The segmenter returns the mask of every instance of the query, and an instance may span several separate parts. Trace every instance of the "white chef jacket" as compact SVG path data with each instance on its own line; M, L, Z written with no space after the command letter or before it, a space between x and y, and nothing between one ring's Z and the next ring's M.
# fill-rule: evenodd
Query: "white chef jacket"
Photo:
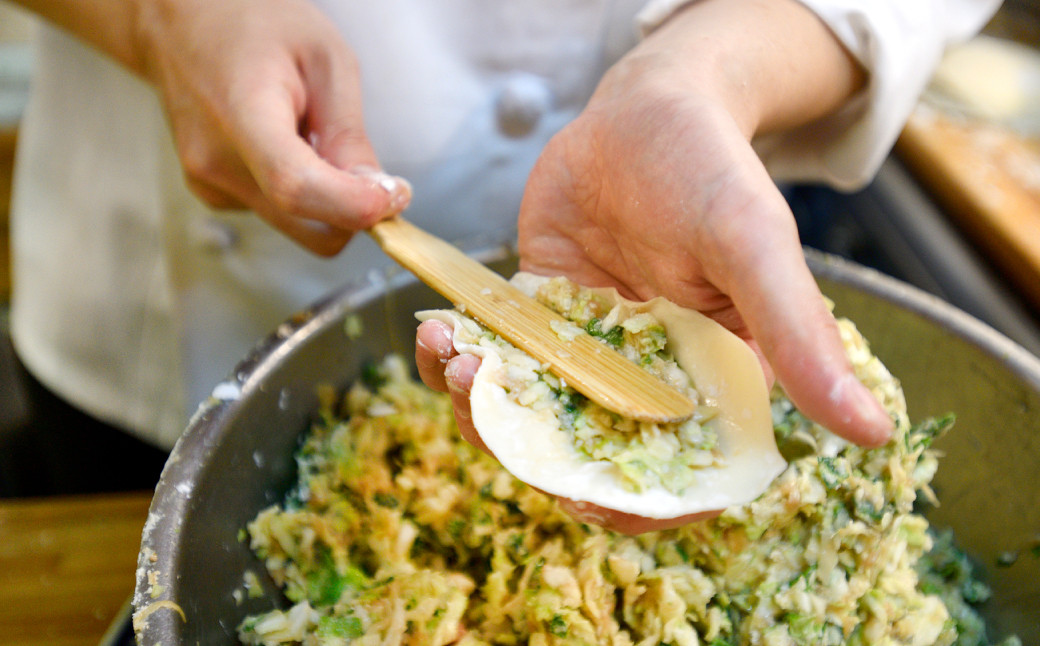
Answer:
M193 411L256 343L290 315L336 288L391 263L366 236L359 236L335 259L317 259L252 215L208 209L187 190L157 96L151 87L68 34L43 25L39 33L32 95L21 127L12 208L13 271L12 336L20 358L43 383L85 411L169 449ZM415 191L408 218L451 241L513 227L528 172L546 141L579 112L606 68L685 1L646 0L383 0L367 3L315 0L337 24L360 60L367 132L385 169L410 179ZM822 123L755 143L777 178L813 178L848 188L866 182L884 158L946 43L973 33L996 10L998 0L803 0L824 19L871 74L867 90L847 108Z

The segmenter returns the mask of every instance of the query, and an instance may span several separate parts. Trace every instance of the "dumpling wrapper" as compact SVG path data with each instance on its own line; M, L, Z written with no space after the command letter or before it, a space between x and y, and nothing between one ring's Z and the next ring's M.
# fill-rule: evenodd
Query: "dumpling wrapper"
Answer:
M454 345L458 352L481 356L482 362L474 378L470 399L472 421L482 440L506 470L525 483L553 495L653 519L670 519L704 511L717 510L754 501L787 466L775 443L767 385L757 357L746 343L710 318L661 298L641 303L623 299L613 288L592 289L611 303L621 303L631 309L622 316L651 312L667 330L667 349L691 378L701 397L718 406L720 413L706 425L715 425L724 464L698 468L696 483L678 495L661 487L649 487L639 493L625 487L615 465L605 461L596 461L577 451L551 411L538 411L514 402L500 383L504 364L499 352L488 344L473 343L472 323L451 310L428 310L415 314L421 320L437 319L455 327ZM531 296L547 278L519 272L510 282Z

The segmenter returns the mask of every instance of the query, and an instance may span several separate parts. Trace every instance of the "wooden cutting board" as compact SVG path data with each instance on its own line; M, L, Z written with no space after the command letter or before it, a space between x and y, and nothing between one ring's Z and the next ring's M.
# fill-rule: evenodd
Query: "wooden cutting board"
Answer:
M977 247L1039 313L1040 311L1040 140L1028 138L999 125L965 116L950 114L922 103L912 115L897 144L897 152L917 178Z
M137 555L152 492L92 496L43 498L0 501L0 644L7 646L96 646L133 592Z

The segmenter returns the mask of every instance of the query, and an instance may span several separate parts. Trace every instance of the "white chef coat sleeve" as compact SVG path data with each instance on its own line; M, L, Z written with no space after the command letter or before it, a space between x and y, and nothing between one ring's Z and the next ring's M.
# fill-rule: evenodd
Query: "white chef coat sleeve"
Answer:
M819 17L867 72L867 81L864 89L833 114L796 129L757 138L753 144L771 174L777 181L820 181L839 189L853 190L868 183L887 156L947 46L968 39L978 31L1000 6L999 0L799 0ZM647 34L690 0L651 0L636 17L641 34Z

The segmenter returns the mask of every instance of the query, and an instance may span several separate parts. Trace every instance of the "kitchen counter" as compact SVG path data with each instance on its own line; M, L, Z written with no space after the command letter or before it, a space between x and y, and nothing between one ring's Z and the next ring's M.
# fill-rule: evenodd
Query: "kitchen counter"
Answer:
M1036 46L1040 25L1040 3L1009 2L982 34L949 50L936 70L926 92L910 116L895 150L919 183L928 191L966 238L1040 315L1040 108L1040 51Z
M129 600L134 588L136 562L143 527L152 495L151 491L83 496L47 497L0 501L0 642L6 646L96 646Z
M988 259L1031 304L1040 313L1040 140L1022 136L1006 128L980 120L947 114L922 103L910 118L897 145L897 151L915 176Z

